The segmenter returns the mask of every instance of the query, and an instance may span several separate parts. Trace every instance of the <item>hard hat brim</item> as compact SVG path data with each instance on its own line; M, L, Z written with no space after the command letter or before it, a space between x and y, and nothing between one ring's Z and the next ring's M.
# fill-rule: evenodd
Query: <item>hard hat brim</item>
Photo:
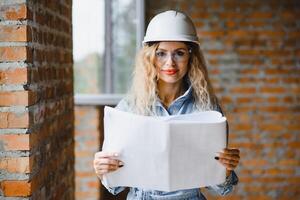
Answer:
M169 41L176 42L174 41L183 42L192 42L197 44L200 45L198 38L191 37L189 40L187 36L184 37L172 38L167 37L165 38L158 37L160 38L152 38L154 37L148 38L146 36L142 42L144 44L148 43L149 42L158 42Z

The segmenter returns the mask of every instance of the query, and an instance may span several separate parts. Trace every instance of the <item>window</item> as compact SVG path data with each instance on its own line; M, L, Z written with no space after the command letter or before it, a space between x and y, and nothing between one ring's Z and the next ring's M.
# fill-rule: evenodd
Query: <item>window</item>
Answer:
M144 4L143 0L91 0L85 1L77 0L73 0L73 47L74 69L74 90L76 94L92 94L96 95L109 94L123 94L129 89L136 51L141 45L142 38L144 34Z

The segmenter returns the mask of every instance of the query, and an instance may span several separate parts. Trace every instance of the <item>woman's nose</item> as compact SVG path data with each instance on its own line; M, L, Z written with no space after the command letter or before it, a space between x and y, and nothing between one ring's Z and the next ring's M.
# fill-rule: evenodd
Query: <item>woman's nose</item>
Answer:
M173 66L175 63L175 61L172 54L169 54L167 57L166 63L164 63L170 66Z

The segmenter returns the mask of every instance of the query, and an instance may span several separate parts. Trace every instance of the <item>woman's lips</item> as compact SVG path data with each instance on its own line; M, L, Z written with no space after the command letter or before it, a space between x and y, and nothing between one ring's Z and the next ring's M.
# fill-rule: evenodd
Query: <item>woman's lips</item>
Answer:
M162 72L168 75L173 75L177 73L178 71L178 69L164 69L166 70L161 70Z

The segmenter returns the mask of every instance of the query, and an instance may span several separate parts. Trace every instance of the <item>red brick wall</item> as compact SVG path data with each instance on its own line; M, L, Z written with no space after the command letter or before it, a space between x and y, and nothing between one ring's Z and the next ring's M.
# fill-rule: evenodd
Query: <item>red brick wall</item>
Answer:
M94 200L99 199L99 194L100 182L94 172L93 164L93 160L95 152L99 151L100 147L100 136L99 132L100 124L100 111L97 107L91 106L75 106L75 153L76 157L75 162L75 181L76 185L75 194L76 199Z
M71 0L57 1L34 1L30 0L24 1L10 0L12 1L1 1L0 14L0 118L0 199L7 197L15 198L20 197L35 199L74 199L74 167L73 110L72 45Z
M168 0L164 1L147 1L146 8L148 19L157 13L169 9L176 9L181 10L189 14L195 23L201 40L201 46L209 63L209 73L228 118L230 126L230 146L241 148L241 163L237 170L240 180L239 184L232 195L223 199L300 199L300 193L300 127L299 123L300 119L300 47L299 43L300 35L300 2L295 0L283 1L268 0L264 1L247 1L231 0L223 1L201 0L194 1ZM208 196L210 200L213 196Z
M103 114L104 106L92 106L76 105L75 108L75 170L75 179L76 183L75 198L79 200L83 199L86 200L93 200L98 199L105 200L114 199L118 200L125 199L128 191L125 191L121 193L116 197L109 193L101 184L94 171L93 164L94 154L100 150L102 145L103 139Z

